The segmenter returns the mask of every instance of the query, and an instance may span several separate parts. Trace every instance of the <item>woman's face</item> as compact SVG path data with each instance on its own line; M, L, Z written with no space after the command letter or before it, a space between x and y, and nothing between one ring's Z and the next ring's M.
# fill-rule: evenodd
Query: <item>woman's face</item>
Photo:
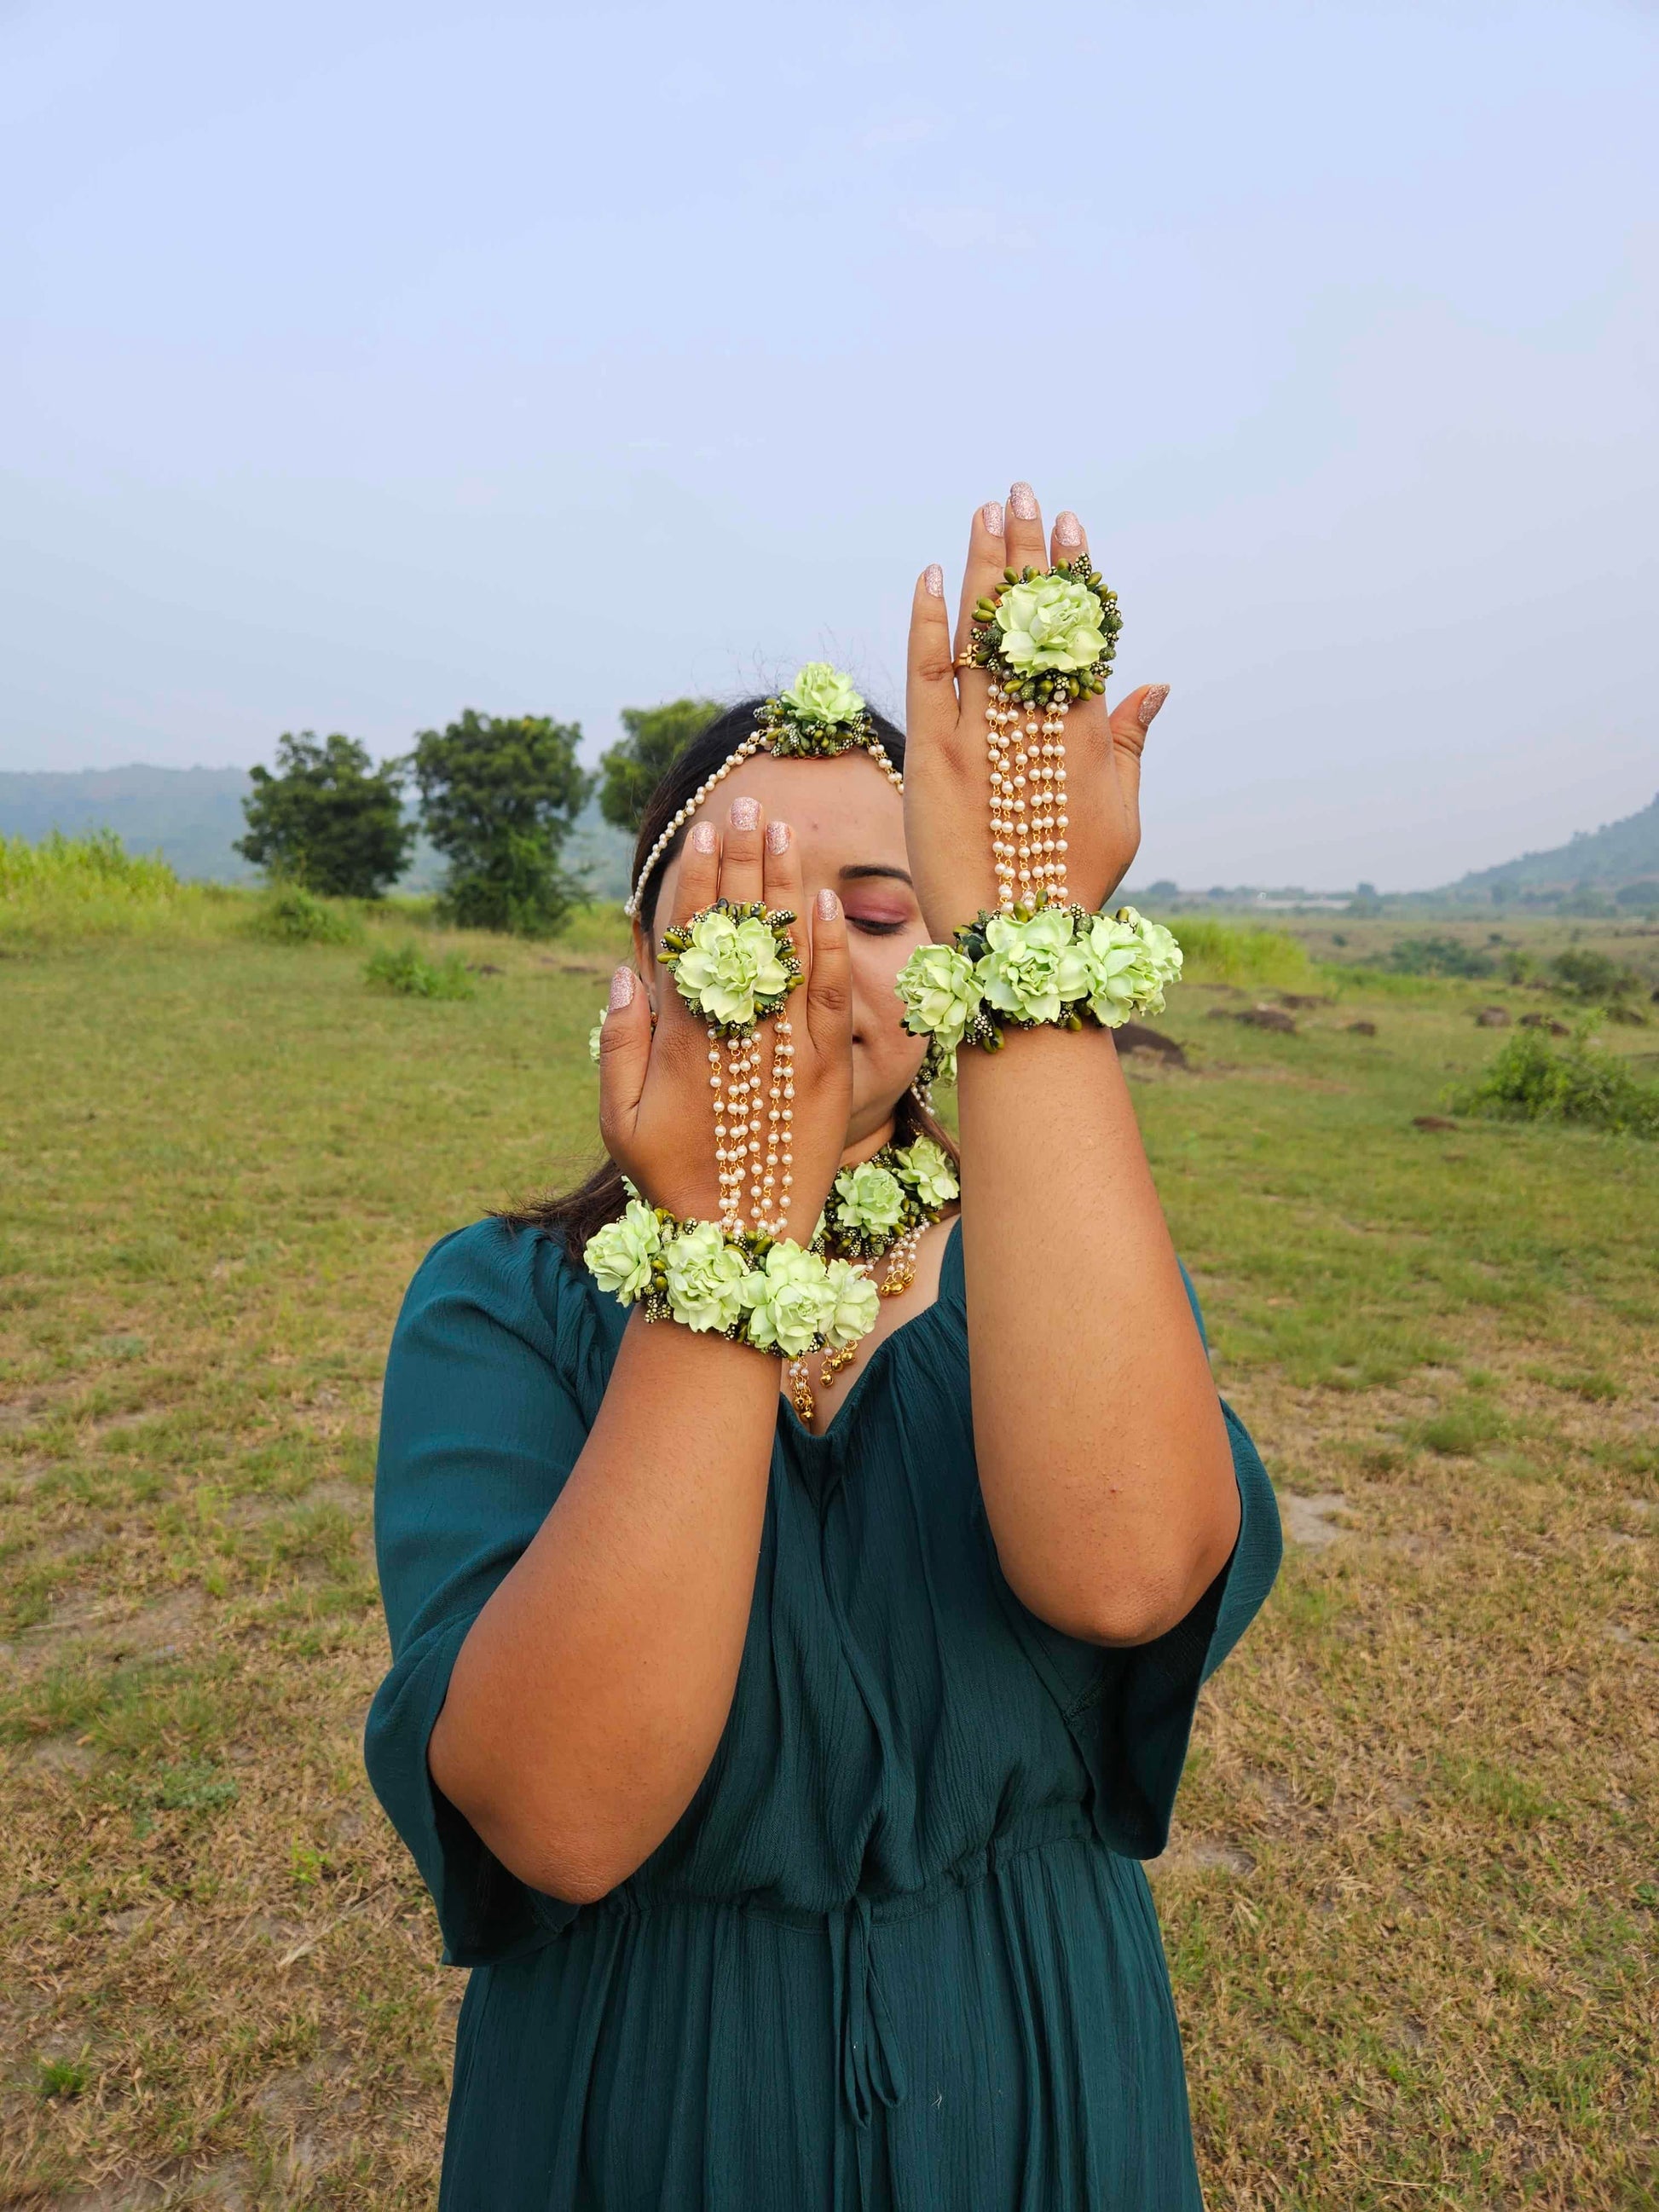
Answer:
M853 996L853 1099L848 1143L854 1146L881 1130L921 1066L927 1042L904 1030L894 984L901 967L927 935L908 872L901 797L866 753L854 750L833 760L777 760L765 755L750 758L728 775L695 817L724 831L732 800L744 795L759 801L768 822L781 818L791 826L802 868L808 915L818 890L829 886L841 900L847 917ZM635 924L635 951L655 1005L668 979L654 963L654 948ZM661 875L656 921L672 914L678 854Z

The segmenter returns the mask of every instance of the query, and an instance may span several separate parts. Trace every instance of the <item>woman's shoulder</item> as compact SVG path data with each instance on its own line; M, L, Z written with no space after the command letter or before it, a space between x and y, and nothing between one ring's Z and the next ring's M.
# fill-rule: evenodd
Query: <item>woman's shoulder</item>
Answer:
M556 1229L492 1214L443 1236L423 1255L405 1294L393 1340L393 1352L501 1329L522 1340L575 1385L590 1379L596 1360L607 1369L626 1316L600 1294L587 1271L571 1257L562 1235Z

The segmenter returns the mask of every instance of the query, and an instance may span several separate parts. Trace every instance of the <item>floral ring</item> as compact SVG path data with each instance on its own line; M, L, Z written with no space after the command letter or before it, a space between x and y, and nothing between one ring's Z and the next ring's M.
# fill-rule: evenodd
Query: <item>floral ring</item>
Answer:
M659 957L671 969L680 998L720 1037L746 1038L760 1021L778 1013L802 979L802 969L788 932L797 916L791 911L722 898L664 933Z
M1047 571L1007 568L1000 582L976 602L964 664L982 667L1011 698L1025 702L1066 702L1103 692L1122 623L1115 595L1093 568L1085 552Z

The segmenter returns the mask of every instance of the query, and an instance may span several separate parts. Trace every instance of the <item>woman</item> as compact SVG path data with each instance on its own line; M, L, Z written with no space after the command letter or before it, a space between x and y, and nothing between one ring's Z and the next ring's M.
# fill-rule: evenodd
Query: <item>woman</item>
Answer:
M1262 1601L1279 1556L1273 1496L1249 1438L1218 1400L1108 1033L1037 1027L961 1057L959 1218L941 1162L873 1328L855 1348L783 1364L723 1335L629 1315L582 1265L586 1242L623 1211L620 1170L654 1206L708 1222L718 1208L705 1037L659 957L662 933L725 898L793 910L803 980L793 1027L792 1218L810 1223L877 1159L937 1162L894 981L910 953L991 904L981 672L957 660L937 567L917 580L908 667L908 732L826 760L738 752L755 702L723 719L669 775L641 833L633 963L616 975L602 1032L601 1115L608 1164L584 1190L519 1222L483 1221L435 1246L408 1293L388 1365L376 1508L380 1565L395 1657L368 1727L371 1777L434 1894L450 1962L474 1968L462 2012L441 2201L449 2212L963 2207L963 2212L1176 2212L1200 2203L1168 1976L1141 1861L1163 1849L1197 1693ZM1072 711L1067 838L1072 895L1094 904L1117 884L1137 849L1139 757L1162 687ZM1070 514L1046 540L1029 486L975 517L957 645L1005 569L1076 559L1084 539Z

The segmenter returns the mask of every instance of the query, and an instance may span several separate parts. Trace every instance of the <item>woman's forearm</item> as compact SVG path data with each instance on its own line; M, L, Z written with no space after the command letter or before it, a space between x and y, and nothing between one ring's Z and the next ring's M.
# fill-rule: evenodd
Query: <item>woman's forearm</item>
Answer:
M1030 1609L1063 1631L1103 1644L1146 1642L1182 1618L1227 1560L1237 1534L1238 1499L1224 1420L1109 1034L1011 1030L1001 1052L963 1051L958 1076L963 1193L963 1224L975 1446L988 1519L1008 1583Z
M485 1606L462 1646L428 1753L433 1778L507 1867L536 1887L574 1903L602 1896L643 1862L684 1811L709 1765L726 1723L750 1617L778 1404L776 1363L752 1350L636 1316L629 1322L592 1433L537 1536Z

